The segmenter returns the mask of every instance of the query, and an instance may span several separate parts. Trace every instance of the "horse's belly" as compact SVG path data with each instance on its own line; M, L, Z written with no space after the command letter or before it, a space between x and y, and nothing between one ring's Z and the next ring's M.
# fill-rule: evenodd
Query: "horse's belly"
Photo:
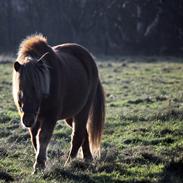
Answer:
M73 117L79 113L83 108L86 104L88 99L87 92L86 93L80 96L76 95L73 94L69 99L70 100L64 101L62 108L62 111L60 116L62 120L63 119L70 117Z
M89 84L87 80L86 76L81 79L79 79L72 83L72 87L69 87L66 92L65 97L64 95L63 102L61 108L62 108L61 115L62 120L64 118L72 117L79 113L86 104L88 100L89 90Z

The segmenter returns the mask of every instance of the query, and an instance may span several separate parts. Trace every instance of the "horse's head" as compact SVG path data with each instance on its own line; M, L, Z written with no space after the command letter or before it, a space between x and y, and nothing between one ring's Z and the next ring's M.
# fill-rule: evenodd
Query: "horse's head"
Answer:
M14 99L18 109L21 119L22 124L26 127L32 127L35 123L38 117L42 100L44 96L49 94L49 88L50 82L49 75L49 71L47 67L43 62L42 60L42 56L41 59L37 60L32 58L27 58L27 61L23 63L24 64L18 62L18 61L14 63L14 67L13 86L13 93Z

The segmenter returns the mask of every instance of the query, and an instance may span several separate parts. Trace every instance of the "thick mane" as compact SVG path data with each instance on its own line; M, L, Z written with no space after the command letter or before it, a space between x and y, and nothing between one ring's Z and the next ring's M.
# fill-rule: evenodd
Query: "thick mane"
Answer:
M13 94L14 100L17 106L18 106L18 93L22 92L23 91L26 96L33 97L33 96L38 98L48 95L50 91L50 74L48 66L44 63L41 64L41 65L35 61L31 61L27 63L22 67L20 74L14 71L13 76ZM21 83L21 89L20 86L20 81Z
M20 62L24 62L24 59L29 56L34 57L39 57L45 53L50 51L51 49L49 45L47 43L47 39L41 34L37 34L29 36L25 39L24 39L20 45L18 53L18 59Z
M25 39L24 39L20 45L18 55L17 61L21 64L24 65L22 68L20 73L14 70L13 77L13 94L16 105L18 106L18 99L17 97L20 90L19 86L19 82L23 83L23 86L27 88L26 91L30 96L32 95L29 84L30 85L31 83L36 89L36 95L40 96L45 94L45 95L49 94L50 80L50 76L48 67L46 63L44 62L41 64L39 64L37 59L44 55L45 53L49 52L49 53L53 52L51 47L47 44L47 39L41 34L37 34L35 35L29 36Z

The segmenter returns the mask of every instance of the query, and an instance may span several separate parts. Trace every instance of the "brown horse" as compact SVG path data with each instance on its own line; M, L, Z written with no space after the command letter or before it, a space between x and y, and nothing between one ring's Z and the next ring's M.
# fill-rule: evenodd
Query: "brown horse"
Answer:
M82 147L83 156L85 160L92 159L93 152L99 152L100 148L101 138L105 115L105 102L103 89L99 78L96 64L92 57L86 49L76 44L64 44L53 47L50 47L47 43L46 38L39 34L28 37L20 44L17 60L14 64L13 81L13 96L20 115L22 124L27 128L29 128L33 146L36 153L36 160L34 166L34 170L45 168L47 146L50 140L57 120L61 119L65 119L68 124L72 127L72 139L70 152L66 163L70 162L70 160L76 157L79 148Z

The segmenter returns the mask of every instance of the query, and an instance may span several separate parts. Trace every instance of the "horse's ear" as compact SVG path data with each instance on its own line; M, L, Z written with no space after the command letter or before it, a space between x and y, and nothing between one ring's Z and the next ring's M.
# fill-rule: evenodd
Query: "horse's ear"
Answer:
M20 69L21 67L21 64L20 63L16 61L14 64L14 68L17 73Z
M42 62L45 58L46 60L46 58L49 53L50 52L47 52L41 56L38 60L37 62L41 64L44 62Z

